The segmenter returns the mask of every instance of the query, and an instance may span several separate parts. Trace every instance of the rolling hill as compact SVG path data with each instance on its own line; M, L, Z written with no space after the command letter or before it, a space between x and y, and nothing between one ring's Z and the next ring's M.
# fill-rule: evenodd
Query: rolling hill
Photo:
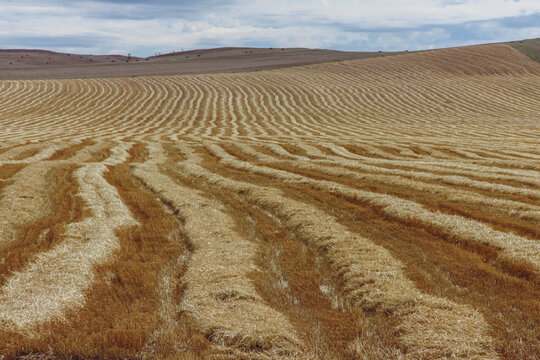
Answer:
M59 53L41 50L0 50L0 80L15 80L114 77L171 75L255 71L336 61L395 55L401 52L350 52L316 49L290 48L229 48L203 49L172 53L144 58L115 55L90 55Z
M200 55L209 59L206 73L198 74L122 77L123 70L103 70L101 78L58 79L60 72L51 71L53 79L0 81L0 354L6 358L50 358L385 359L538 359L540 348L540 64L508 44L492 44L395 55L344 59L330 52L323 63L251 72L232 73L232 59L251 58L234 66L234 71L298 64L306 50L268 50L224 49ZM85 76L98 67L131 69L139 64L61 65ZM197 52L152 58L147 63L159 68ZM295 60L272 60L279 51ZM1 70L0 74L24 74Z

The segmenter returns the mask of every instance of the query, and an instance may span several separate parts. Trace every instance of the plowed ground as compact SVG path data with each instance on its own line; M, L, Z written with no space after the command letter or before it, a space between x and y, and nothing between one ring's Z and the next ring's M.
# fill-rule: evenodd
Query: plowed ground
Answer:
M486 45L380 58L347 61L251 73L70 80L13 80L0 83L0 359L23 358L334 359L540 359L540 65L507 45Z

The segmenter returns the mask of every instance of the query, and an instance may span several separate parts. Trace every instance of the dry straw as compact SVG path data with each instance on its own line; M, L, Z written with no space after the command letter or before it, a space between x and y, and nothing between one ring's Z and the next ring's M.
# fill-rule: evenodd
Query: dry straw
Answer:
M341 296L350 304L364 310L375 310L388 313L400 319L401 341L408 349L410 358L423 358L427 352L431 358L441 358L467 356L489 359L496 358L491 339L488 334L489 328L480 314L470 307L453 303L447 300L422 294L404 274L402 264L391 256L387 250L367 239L350 232L326 213L306 204L288 198L279 190L232 180L208 171L196 163L201 160L190 149L183 146L184 155L189 157L187 161L177 164L179 172L186 176L194 177L214 187L239 194L252 204L259 206L279 218L287 230L292 232L325 258L335 278L341 279L345 284L341 289ZM220 148L210 146L215 153L220 153ZM426 318L425 314L430 314L430 319Z
M540 262L540 244L536 241L510 233L496 230L484 223L457 215L446 214L439 211L431 211L416 202L389 195L370 192L351 188L331 181L317 180L293 173L264 166L259 166L240 161L224 151L221 147L212 144L207 147L225 164L234 168L279 179L287 182L307 185L313 188L368 203L379 208L385 213L395 218L407 221L417 221L429 227L433 227L442 232L454 237L483 244L486 243L502 250L502 255L515 261L529 263L535 266L536 271L540 270L537 266Z
M29 331L35 326L60 317L68 310L84 306L84 293L91 285L94 280L94 267L110 260L113 253L119 246L114 230L127 226L137 225L126 206L121 200L116 189L103 179L103 173L107 170L106 165L112 165L124 162L128 156L129 144L120 144L111 150L111 157L101 163L87 163L77 170L74 175L80 187L79 194L91 215L79 223L73 223L68 226L61 243L48 251L41 253L21 271L11 274L0 291L0 319L3 325L22 331Z
M257 245L243 238L235 229L235 223L221 203L206 197L199 191L176 183L166 176L160 173L157 164L166 160L158 145L149 145L150 158L145 164L136 166L134 174L171 206L183 221L185 234L193 247L193 251L189 259L183 281L187 285L180 308L195 319L207 337L217 345L225 345L248 354L255 351L265 353L270 357L290 357L300 352L302 348L293 328L285 316L268 306L258 293L249 277L251 273L261 271L255 263Z

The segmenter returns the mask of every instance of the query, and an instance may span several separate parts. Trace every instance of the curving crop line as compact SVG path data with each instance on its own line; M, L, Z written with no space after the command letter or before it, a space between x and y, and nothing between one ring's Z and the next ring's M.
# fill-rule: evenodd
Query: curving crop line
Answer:
M303 176L263 166L259 166L240 161L224 151L220 146L211 144L207 148L225 164L234 168L279 179L286 182L303 184L325 191L368 203L379 208L385 213L395 218L407 221L416 220L428 227L432 227L453 237L461 238L465 240L481 243L486 243L503 250L502 255L508 258L533 265L536 271L540 273L540 242L513 234L496 230L483 223L460 216L430 211L418 203L386 194L380 194L351 188L329 181L311 179Z
M391 256L386 250L367 239L350 232L328 215L310 206L286 197L278 190L229 179L209 171L198 165L199 159L190 148L183 147L183 152L188 156L188 160L177 164L178 171L187 176L194 177L212 186L239 194L249 202L261 207L273 214L281 220L288 231L294 232L296 236L325 257L334 276L344 280L344 285L340 292L349 304L368 310L373 309L395 315L400 321L401 341L408 349L410 358L422 357L427 352L431 358L443 358L453 355L458 357L466 354L480 358L496 358L489 335L488 328L481 315L470 308L458 305L444 299L437 298L420 293L403 273L402 264Z
M0 291L0 319L3 326L14 327L20 331L28 331L37 325L62 317L66 310L84 306L84 291L89 288L93 280L93 267L110 260L114 251L119 245L114 231L120 227L133 226L137 224L113 187L103 179L103 174L107 166L124 162L128 156L126 151L132 145L128 144L120 144L111 150L111 157L100 163L88 163L75 171L74 175L80 187L79 195L84 201L90 215L81 222L69 224L64 235L64 241L47 252L38 254L35 260L20 271L10 275Z
M165 201L170 204L183 222L185 234L189 237L193 250L187 264L187 270L183 277L186 287L181 305L182 310L191 316L198 322L206 336L214 343L231 347L248 353L260 349L272 357L291 357L300 352L302 348L293 328L284 316L267 305L249 279L250 272L259 271L254 260L257 250L257 246L241 237L236 231L233 219L227 215L225 208L216 201L205 197L199 191L177 184L168 177L159 173L158 164L165 160L162 150L156 145L149 146L150 154L148 161L135 167L134 174Z

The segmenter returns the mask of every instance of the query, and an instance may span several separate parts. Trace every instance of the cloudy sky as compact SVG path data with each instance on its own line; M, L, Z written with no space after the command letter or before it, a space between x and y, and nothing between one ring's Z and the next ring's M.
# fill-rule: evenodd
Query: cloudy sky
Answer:
M416 49L434 48L540 37L540 0L273 0L111 0L45 0L39 1L17 0L0 0L0 48L37 48L68 52L103 54L118 53L145 56L176 50L228 46L284 47L304 47L362 51Z

